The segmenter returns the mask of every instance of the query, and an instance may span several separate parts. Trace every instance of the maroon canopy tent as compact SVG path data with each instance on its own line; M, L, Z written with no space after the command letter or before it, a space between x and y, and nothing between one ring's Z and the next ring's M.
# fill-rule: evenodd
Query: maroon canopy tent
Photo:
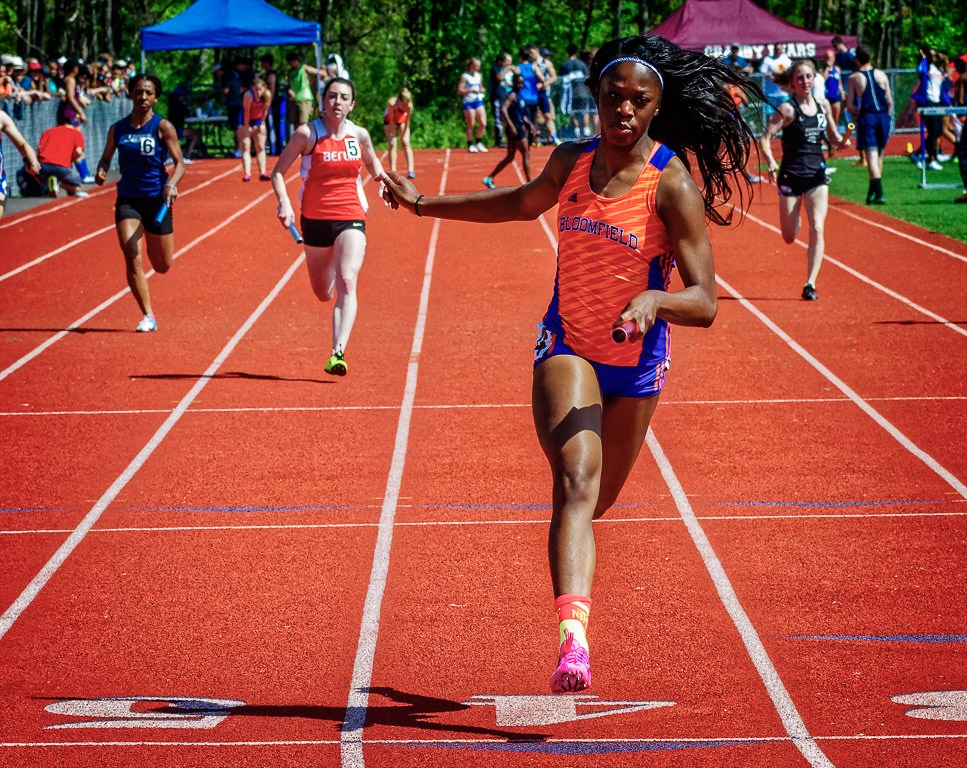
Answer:
M832 47L831 40L835 33L822 33L809 30L786 22L748 0L686 0L684 4L651 31L687 49L699 51L717 57L727 54L732 43L740 45L740 55L749 60L759 60L771 53L773 44L781 42L790 58L824 58L824 52ZM855 48L857 40L856 36L840 35L848 48Z

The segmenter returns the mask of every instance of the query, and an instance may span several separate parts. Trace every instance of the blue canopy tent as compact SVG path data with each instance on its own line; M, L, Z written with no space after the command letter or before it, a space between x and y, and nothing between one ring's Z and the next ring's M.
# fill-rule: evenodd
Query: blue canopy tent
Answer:
M142 28L142 57L145 51L168 50L181 50L199 48L221 48L310 43L316 46L317 63L321 63L321 32L319 23L297 20L262 0L197 0L186 10L171 19L153 26Z
M197 0L182 13L164 22L141 29L142 53L141 69L145 72L145 51L180 50L203 48L229 48L310 43L314 46L317 70L322 68L322 53L321 30L319 23L302 21L286 14L263 0Z

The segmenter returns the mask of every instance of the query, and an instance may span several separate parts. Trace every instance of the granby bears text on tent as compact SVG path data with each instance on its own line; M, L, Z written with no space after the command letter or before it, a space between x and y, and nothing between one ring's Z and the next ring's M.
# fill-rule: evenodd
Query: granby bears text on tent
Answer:
M141 29L143 51L178 50L201 48L229 48L292 44L322 44L319 23L298 20L261 0L198 0L182 13L167 21Z
M786 22L756 5L750 0L686 0L684 4L651 31L687 49L703 52L707 55L717 57L727 54L731 44L739 44L741 56L750 60L761 59L772 52L772 44L781 43L791 58L824 58L824 52L831 47L831 39L837 34L815 32ZM840 35L847 46L853 49L857 43L856 36Z

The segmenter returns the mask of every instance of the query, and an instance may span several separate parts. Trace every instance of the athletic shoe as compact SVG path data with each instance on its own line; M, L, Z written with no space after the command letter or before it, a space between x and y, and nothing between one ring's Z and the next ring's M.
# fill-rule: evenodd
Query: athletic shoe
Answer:
M878 196L873 196L867 200L867 204L877 205L881 205L885 204L885 200L882 194Z
M335 352L329 359L324 369L326 373L338 376L345 376L348 371L348 366L344 359L344 354L341 352Z
M95 177L89 174L82 179L82 183L87 184L91 184L95 183Z
M838 168L834 166L830 166L825 169L826 174L831 174L835 173L838 169Z
M940 162L947 162L953 159L954 155L950 154L938 153L936 159Z
M943 170L943 166L936 160L933 160L928 163L927 167L932 170L938 171Z
M587 689L591 684L591 675L589 655L587 650L574 642L573 635L565 632L565 640L560 649L558 666L550 681L551 692L555 694L572 693Z
M804 300L810 301L814 301L818 300L818 296L816 292L815 288L812 284L807 283L804 287L801 295Z
M910 154L908 156L912 163L919 169L923 169L923 162L918 154Z
M270 181L272 177L268 174L260 174L259 179L261 181Z
M54 198L58 197L59 192L60 188L58 179L54 176L50 176L47 183L48 187L48 196Z
M853 168L854 167L865 167L867 166L867 162L865 158L860 158L860 159L852 163Z
M481 142L477 142L475 146L476 146L478 152L484 153L488 152L488 150L486 146Z
M967 190L965 190L964 193L954 200L955 203L967 203Z
M477 146L477 145L473 144L469 144L471 145L468 145L468 152L475 153L476 153L480 151Z
M247 174L243 175L242 180L244 182L250 182L251 180L251 176L250 174Z
M485 186L491 189L495 189L495 183L493 178L488 176L483 179L482 182Z
M409 171L407 175L408 180L409 179L414 179L417 177L416 176L415 172L411 171Z
M155 318L151 315L144 315L136 328L136 332L154 332L157 328L157 324Z
M78 189L73 192L68 192L68 196L83 198L88 197L89 193L83 190Z

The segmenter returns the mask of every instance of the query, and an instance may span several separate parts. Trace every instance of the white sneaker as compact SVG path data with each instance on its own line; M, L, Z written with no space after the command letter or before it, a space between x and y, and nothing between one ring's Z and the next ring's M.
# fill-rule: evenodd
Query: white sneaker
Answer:
M472 144L468 146L468 152L475 153L479 152L480 151L477 146L477 145Z
M136 328L136 332L154 332L157 328L157 324L155 318L151 315L144 315Z
M947 162L953 159L953 155L949 154L938 153L936 160L942 163Z
M83 190L79 189L71 193L67 193L71 196L75 197L84 198L89 197L89 193Z
M910 154L908 156L912 163L919 169L923 169L923 164L918 154Z
M95 177L91 175L87 175L82 179L82 183L87 184L91 184L95 183Z
M477 142L476 147L478 152L484 153L488 152L488 150L486 146L481 142Z
M927 167L932 170L938 171L943 170L943 166L936 160L933 160L928 163Z

